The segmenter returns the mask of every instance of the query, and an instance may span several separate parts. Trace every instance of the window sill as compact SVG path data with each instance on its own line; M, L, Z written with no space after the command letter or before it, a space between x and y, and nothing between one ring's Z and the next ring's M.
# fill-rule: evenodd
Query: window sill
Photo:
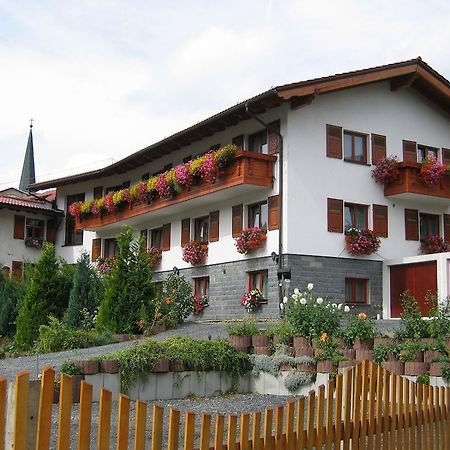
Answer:
M62 247L70 247L81 246L84 244L82 243L78 244L64 244L60 246Z
M343 158L344 162L360 165L365 166L370 166L370 164L368 162L364 161L364 162L352 160L351 159L347 159Z

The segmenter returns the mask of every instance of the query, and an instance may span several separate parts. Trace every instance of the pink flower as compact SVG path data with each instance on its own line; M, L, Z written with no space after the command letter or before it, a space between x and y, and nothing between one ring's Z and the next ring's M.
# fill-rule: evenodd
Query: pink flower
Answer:
M372 230L366 229L361 229L351 228L346 231L345 239L346 243L346 248L349 253L355 255L369 255L376 252L379 248L381 244L380 238L374 234Z
M186 262L191 263L189 264L195 265L203 263L208 253L208 243L204 241L190 241L183 249L183 254L182 259Z
M167 171L159 176L156 182L156 186L155 187L158 193L161 198L171 198L173 195L173 191L172 187L168 182L166 178Z
M266 238L266 231L257 227L252 227L242 231L240 235L235 240L235 244L238 252L242 254L246 254L258 248L262 247Z
M438 253L446 252L450 250L448 243L439 236L435 235L423 239L421 245L420 249L421 253L427 254Z
M75 202L69 205L68 210L68 211L70 215L76 218L80 216L81 212L81 207L82 203L81 201L79 202Z
M109 192L105 197L105 208L109 213L116 211L116 206L113 201L113 196L114 192Z
M200 175L203 180L211 182L214 182L218 174L219 170L214 154L210 152L204 156L202 164L200 168Z
M428 155L423 161L420 173L420 179L425 183L432 186L438 184L445 174L445 167L438 161L434 155Z
M189 186L192 182L192 176L190 175L188 166L186 164L182 164L175 167L175 175L176 179L180 185L185 186Z
M388 156L390 157L380 159L377 163L375 169L372 170L372 176L376 181L377 183L386 184L390 184L394 183L399 179L400 175L398 168L398 164L399 164L397 156Z

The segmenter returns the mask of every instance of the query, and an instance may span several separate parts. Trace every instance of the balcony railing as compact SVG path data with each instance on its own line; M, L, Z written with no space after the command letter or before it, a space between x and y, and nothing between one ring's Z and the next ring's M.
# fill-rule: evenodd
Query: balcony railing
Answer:
M419 177L421 165L417 163L407 163L403 162L399 164L400 177L399 180L394 183L385 185L384 190L384 196L398 196L402 194L414 194L435 197L443 199L450 199L450 176L445 175L437 185L429 185L422 181Z
M213 183L201 181L197 184L190 186L190 188L170 199L164 199L158 198L149 203L136 200L129 204L122 206L116 211L111 213L104 211L98 216L89 215L85 217L81 216L77 218L77 228L82 229L95 229L129 219L137 216L211 194L220 191L234 187L244 185L257 186L267 188L273 187L273 167L276 160L276 156L243 151L238 151L230 166L222 172Z

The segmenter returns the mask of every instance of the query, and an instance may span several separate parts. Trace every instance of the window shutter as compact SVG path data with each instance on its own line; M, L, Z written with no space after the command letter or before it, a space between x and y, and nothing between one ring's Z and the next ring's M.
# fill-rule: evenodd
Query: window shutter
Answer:
M103 186L97 186L99 187L94 187L93 193L94 199L100 199L103 195Z
M326 124L327 142L327 157L342 159L342 127Z
M406 162L417 162L417 157L416 142L412 141L403 140L403 161Z
M419 223L418 210L405 209L405 239L410 240L419 241Z
M14 239L24 239L25 229L25 216L17 215L15 215L14 218L14 236L13 234Z
M19 261L12 261L12 278L17 281L19 281L22 279L23 275L23 262Z
M331 232L343 233L343 200L337 199L327 198L327 205L328 231Z
M171 242L171 225L170 223L168 224L164 224L162 228L161 251L166 251L170 250Z
M182 220L181 225L181 246L185 246L186 244L190 242L190 218L187 218Z
M279 195L275 195L268 198L268 229L270 230L274 230L279 228Z
M243 229L243 205L241 204L232 207L232 237L238 237L242 231Z
M388 238L388 207L384 205L379 205L373 204L373 230L376 235L380 237Z
M448 214L444 214L444 240L448 243L450 243L450 215Z
M56 242L57 220L58 219L48 219L47 222L46 237L46 241L55 244Z
M450 168L450 149L448 148L442 148L442 163L448 167Z
M271 122L269 125L268 138L268 153L271 154L278 153L280 149L280 136L272 130L274 130L280 133L280 120L276 120L278 121Z
M372 164L376 164L380 159L385 158L386 158L386 136L375 134L371 134L372 140Z
M219 240L219 211L214 211L209 214L209 241L211 242L215 242Z
M232 144L239 148L239 149L244 149L244 135L240 135L232 138Z
M92 246L91 259L92 261L96 261L101 255L101 238L97 238L92 240Z

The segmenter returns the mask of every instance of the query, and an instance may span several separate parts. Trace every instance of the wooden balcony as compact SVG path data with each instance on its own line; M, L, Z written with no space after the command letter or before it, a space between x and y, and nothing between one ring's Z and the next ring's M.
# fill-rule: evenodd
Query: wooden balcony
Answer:
M384 186L384 195L387 197L391 197L415 200L426 200L426 197L434 202L450 204L450 176L445 175L438 185L429 185L423 182L419 177L421 165L417 163L410 163L402 162L399 167L400 173L400 177L397 182Z
M121 225L126 221L135 223L138 216L162 210L167 207L167 214L175 212L173 207L181 208L181 204L207 196L222 191L221 200L227 197L225 190L229 190L229 199L241 193L233 187L244 187L246 192L255 188L272 188L274 175L273 168L276 156L243 151L239 151L236 155L234 160L228 168L221 172L218 178L212 183L202 181L171 199L162 199L158 198L150 203L137 201L121 207L114 213L103 212L98 216L78 217L77 222L77 228L85 230L95 230L113 224Z

